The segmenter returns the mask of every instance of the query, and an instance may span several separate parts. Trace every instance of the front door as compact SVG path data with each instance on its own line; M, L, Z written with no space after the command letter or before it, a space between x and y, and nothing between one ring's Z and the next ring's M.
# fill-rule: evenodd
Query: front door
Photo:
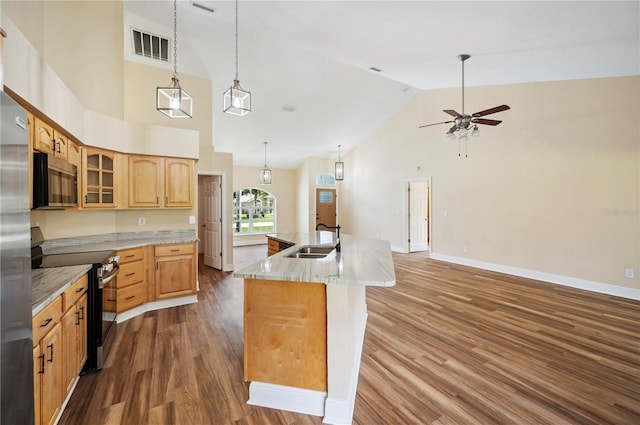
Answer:
M327 226L334 227L336 226L336 189L316 189L316 226L322 223ZM325 230L334 231L321 226L317 230Z
M203 256L204 264L220 270L222 266L221 237L221 176L208 176L203 179L204 183L204 218L203 222L204 232L204 251Z

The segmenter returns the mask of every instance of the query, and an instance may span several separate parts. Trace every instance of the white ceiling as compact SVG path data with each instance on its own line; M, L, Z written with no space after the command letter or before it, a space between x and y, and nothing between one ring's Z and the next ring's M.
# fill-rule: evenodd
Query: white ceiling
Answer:
M459 53L473 55L465 65L465 86L472 86L632 75L640 75L640 1L634 1L239 1L239 78L243 88L252 92L252 112L243 118L222 113L222 94L233 81L235 73L234 43L235 5L233 1L196 0L217 9L213 15L193 7L188 0L178 0L178 71L210 78L213 83L213 141L215 150L234 153L234 165L262 166L264 162L264 141L268 141L267 162L271 168L295 168L307 157L336 157L339 143L344 155L421 90L461 86ZM162 27L160 34L172 37L173 1L134 1L124 0L126 23L154 32L143 25ZM194 111L198 113L198 93L191 93L194 97ZM283 110L285 105L296 107L294 113ZM425 117L426 123L443 117ZM370 67L382 69L380 73L372 71ZM445 110L456 105L441 105Z

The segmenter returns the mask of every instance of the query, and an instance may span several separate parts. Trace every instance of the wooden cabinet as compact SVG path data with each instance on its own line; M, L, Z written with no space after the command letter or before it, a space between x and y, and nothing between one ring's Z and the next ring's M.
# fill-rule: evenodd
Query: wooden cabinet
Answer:
M161 299L170 298L178 296L191 295L196 293L196 285L197 267L195 243L186 243L184 244L175 244L159 245L155 246L155 299Z
M68 144L68 151L67 160L70 164L74 165L80 169L81 165L82 156L80 146L69 139Z
M171 158L162 158L146 156L130 156L128 163L128 208L193 208L194 186L194 161L189 159Z
M45 360L40 349L40 344L36 344L33 349L33 369L34 391L34 425L38 425L42 424L41 415L42 376L45 370L44 367Z
M48 124L38 117L34 117L34 128L32 142L33 149L42 152L52 154L67 161L69 140L66 136L52 126Z
M145 258L145 247L139 247L130 249L117 251L120 258L120 271L116 279L116 312L119 313L143 304L146 302L146 293L147 281L146 276L147 270Z
M81 175L82 185L81 207L85 208L116 208L116 153L92 148L82 148L82 155Z
M272 238L267 238L268 242L268 256L272 256L280 251L279 246L279 241L276 240Z
M67 312L62 316L63 354L64 352L63 373L63 395L66 396L71 389L87 358L87 297L86 293L88 286L88 279L86 274L82 278L77 281L68 289L62 294L63 304L63 310Z
M41 420L35 424L52 425L60 411L63 400L62 387L62 367L63 359L62 355L61 330L60 322L56 322L49 332L40 340L34 344L34 378L35 388L38 393L34 395L34 403L38 403L35 409L36 416Z

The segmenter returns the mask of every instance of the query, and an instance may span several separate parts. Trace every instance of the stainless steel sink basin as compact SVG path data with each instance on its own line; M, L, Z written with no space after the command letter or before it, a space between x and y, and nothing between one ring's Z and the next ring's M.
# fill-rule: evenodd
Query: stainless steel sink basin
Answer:
M302 258L313 259L324 258L336 248L332 247L322 246L316 246L308 245L301 247L296 251L291 254L287 255L288 258Z

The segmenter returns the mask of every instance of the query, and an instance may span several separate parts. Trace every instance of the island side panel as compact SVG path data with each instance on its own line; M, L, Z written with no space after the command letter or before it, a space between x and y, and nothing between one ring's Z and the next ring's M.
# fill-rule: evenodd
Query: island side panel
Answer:
M327 391L327 339L326 288L324 284L299 282L245 279L244 284L244 377L245 381L255 381L319 391Z

